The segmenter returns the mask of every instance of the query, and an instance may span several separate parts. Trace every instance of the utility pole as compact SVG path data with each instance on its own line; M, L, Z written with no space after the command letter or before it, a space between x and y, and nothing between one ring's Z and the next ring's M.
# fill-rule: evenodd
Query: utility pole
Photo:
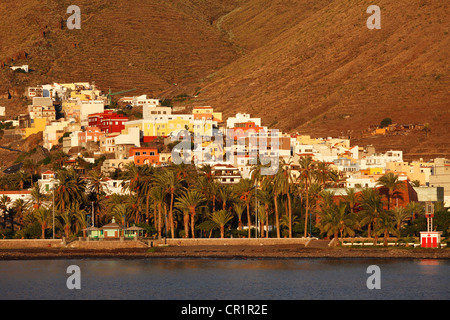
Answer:
M52 239L55 239L55 203L54 194L55 186L53 185L52 191L53 207L53 221L52 226L53 232Z

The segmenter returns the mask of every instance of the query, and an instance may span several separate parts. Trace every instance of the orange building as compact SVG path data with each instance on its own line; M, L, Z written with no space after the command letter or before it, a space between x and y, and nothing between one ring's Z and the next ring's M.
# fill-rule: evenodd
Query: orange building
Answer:
M143 165L147 164L150 165L154 164L158 164L160 163L159 158L159 154L157 148L137 147L132 147L129 151L129 157L133 157L135 165Z
M242 137L247 136L247 132L260 132L264 130L264 128L257 125L253 122L249 121L249 122L236 123L232 129L234 132L233 131L234 139L236 140Z

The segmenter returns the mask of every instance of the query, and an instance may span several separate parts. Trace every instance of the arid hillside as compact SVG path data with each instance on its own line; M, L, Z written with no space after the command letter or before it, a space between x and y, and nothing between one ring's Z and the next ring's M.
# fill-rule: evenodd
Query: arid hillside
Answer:
M247 112L262 118L264 124L287 131L318 136L350 136L356 144L374 144L378 150L403 149L407 157L423 157L450 156L449 23L450 3L440 0L380 0L376 2L365 0L180 0L162 1L77 0L82 15L81 30L68 30L65 26L67 7L73 3L68 0L53 1L5 0L0 5L0 64L29 64L33 71L28 74L14 73L6 67L0 68L0 85L2 96L8 91L18 97L14 90L44 82L93 81L103 89L116 91L137 88L137 93L145 93L158 97L173 97L180 94L196 95L184 103L188 105L211 105L228 116L238 112ZM395 124L430 123L431 133L417 132L385 136L372 136L367 133L368 126L379 122L389 116ZM366 8L373 3L381 7L381 30L368 30ZM9 102L10 111L24 110L24 102L16 97L16 104Z
M409 154L429 156L450 156L449 30L449 3L445 1L424 0L378 1L381 11L381 30L369 30L366 26L368 15L365 10L374 1L274 1L252 0L243 4L225 17L220 26L231 38L243 48L245 55L220 70L202 88L197 100L216 106L228 116L238 111L249 112L263 118L264 123L289 131L320 136L347 135L360 144L372 143L380 149L400 148ZM366 134L369 124L379 124L384 117L391 117L394 123L430 123L431 131L428 137L422 132L383 137L373 137Z
M0 5L0 62L7 66L12 65L28 64L33 71L27 75L10 72L9 68L3 68L0 77L0 83L3 93L9 89L45 82L61 82L92 81L106 91L110 88L114 91L137 88L137 93L157 94L162 91L174 87L192 84L236 59L237 53L231 42L213 25L214 20L232 10L236 0L215 1L207 0L142 1L134 0L82 0L75 3L81 9L81 30L69 30L65 24L70 15L65 11L74 2L64 0L52 1L18 0L4 0Z

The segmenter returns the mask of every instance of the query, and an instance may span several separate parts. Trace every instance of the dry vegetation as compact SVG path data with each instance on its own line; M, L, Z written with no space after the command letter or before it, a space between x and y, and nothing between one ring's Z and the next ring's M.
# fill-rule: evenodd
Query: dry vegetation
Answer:
M449 2L439 0L423 0L377 1L381 9L382 30L367 30L366 25L366 8L373 3L367 0L329 1L286 0L156 1L84 0L76 2L82 10L82 30L65 29L66 9L72 3L66 0L52 1L45 6L34 0L5 0L0 5L0 62L28 63L34 71L29 74L15 74L4 68L0 71L0 86L3 93L9 89L51 81L93 81L102 88L116 90L138 88L138 92L161 97L172 97L183 93L192 94L199 91L198 97L186 103L197 105L212 105L228 116L240 111L261 117L264 123L287 131L322 136L350 135L354 143L373 144L380 150L399 148L405 151L406 157L423 157L450 156L449 30ZM378 124L384 117L391 117L395 123L430 123L432 129L428 137L422 132L386 137L372 137L364 134L369 124ZM18 100L17 109L23 108Z

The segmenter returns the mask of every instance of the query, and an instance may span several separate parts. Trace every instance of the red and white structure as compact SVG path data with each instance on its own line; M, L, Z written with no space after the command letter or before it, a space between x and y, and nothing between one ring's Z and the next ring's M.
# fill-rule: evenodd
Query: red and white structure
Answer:
M442 232L437 231L433 231L433 226L434 208L432 202L426 202L425 212L425 216L427 221L427 231L425 232L420 232L420 239L421 247L426 248L437 248L440 246L441 236Z

